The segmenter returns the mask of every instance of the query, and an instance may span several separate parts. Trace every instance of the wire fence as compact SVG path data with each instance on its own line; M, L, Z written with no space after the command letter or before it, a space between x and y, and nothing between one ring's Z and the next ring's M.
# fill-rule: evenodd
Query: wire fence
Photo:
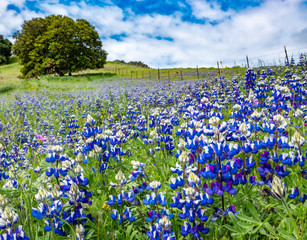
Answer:
M258 67L277 66L281 66L285 65L287 61L291 62L292 58L296 62L298 62L300 58L301 54L304 54L305 60L307 56L306 51L307 51L307 47L295 49L286 50L286 47L284 47L284 51L276 52L264 55L258 56L253 56L240 59L234 61L234 67L228 68L222 60L218 60L217 63L216 68L200 68L197 66L194 68L161 69L139 68L133 69L130 64L125 67L120 67L104 68L104 71L116 74L121 76L138 79L148 79L169 80L167 81L176 80L183 80L202 79L206 77L211 77L216 76L222 74L224 75L236 73L239 73L243 70L239 68L235 68L235 66L244 68L249 67L255 68Z
M286 49L286 47L284 47L284 51L275 52L263 55L257 56L251 56L248 58L249 60L250 67L274 66L279 66L283 65L287 62L287 58L288 56L288 61L291 61L292 58L295 62L298 62L300 58L301 54L304 54L306 57L307 47L298 48L294 49ZM246 60L246 58L241 58L243 59L234 60L234 62L238 63L238 66L245 66L247 65Z

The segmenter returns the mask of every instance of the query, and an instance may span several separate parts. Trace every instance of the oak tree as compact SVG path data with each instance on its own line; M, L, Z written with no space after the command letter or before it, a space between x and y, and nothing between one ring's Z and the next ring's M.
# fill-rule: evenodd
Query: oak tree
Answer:
M107 53L102 48L102 43L96 30L87 20L82 19L74 20L66 16L56 15L52 15L45 18L35 18L29 21L25 21L22 26L22 30L14 34L16 41L13 47L13 51L19 58L20 63L23 65L21 72L24 77L36 77L40 75L53 74L57 74L61 76L65 74L87 69L100 68L105 65Z
M4 38L3 35L0 35L0 65L4 64L8 64L11 54L11 50L12 44L9 40Z

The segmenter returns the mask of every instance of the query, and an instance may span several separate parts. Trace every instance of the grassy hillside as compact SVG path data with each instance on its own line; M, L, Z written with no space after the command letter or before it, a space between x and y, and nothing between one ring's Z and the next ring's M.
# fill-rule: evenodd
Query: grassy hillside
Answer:
M94 69L73 73L72 76L43 76L39 79L21 79L19 78L21 66L15 61L11 64L0 66L0 94L6 93L17 90L29 90L33 91L40 90L50 90L65 91L74 90L95 89L98 80L105 81L111 81L115 78L130 78L137 79L144 78L149 79L172 80L176 80L201 79L207 77L217 76L218 71L214 68L186 68L154 69L138 67L133 65L117 62L106 62L104 69ZM221 69L221 74L224 75L235 73L244 72L246 69L238 68L228 68L224 69Z

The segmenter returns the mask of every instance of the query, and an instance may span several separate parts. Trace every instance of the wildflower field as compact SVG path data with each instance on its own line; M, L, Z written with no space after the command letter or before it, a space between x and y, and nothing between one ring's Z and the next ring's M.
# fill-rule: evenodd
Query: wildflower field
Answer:
M177 80L129 79L97 80L90 82L91 88L84 90L27 89L0 96L0 154L1 158L0 185L0 239L74 239L165 240L182 239L307 239L307 170L306 166L307 98L307 58L302 54L299 62L276 67L259 69L248 69L245 76L235 74L228 76L209 76L199 80Z

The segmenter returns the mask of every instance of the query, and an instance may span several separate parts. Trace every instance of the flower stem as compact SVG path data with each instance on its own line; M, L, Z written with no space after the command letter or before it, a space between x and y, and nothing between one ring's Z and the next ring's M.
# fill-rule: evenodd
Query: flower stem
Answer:
M50 215L49 214L49 219L51 227L51 229L54 240L56 240L56 235L54 230L53 221Z
M296 223L293 218L289 208L287 204L283 198L282 201L282 202L286 209L288 214L290 217L295 230L298 238L299 239L301 240L302 239L300 235L300 233L297 227Z

